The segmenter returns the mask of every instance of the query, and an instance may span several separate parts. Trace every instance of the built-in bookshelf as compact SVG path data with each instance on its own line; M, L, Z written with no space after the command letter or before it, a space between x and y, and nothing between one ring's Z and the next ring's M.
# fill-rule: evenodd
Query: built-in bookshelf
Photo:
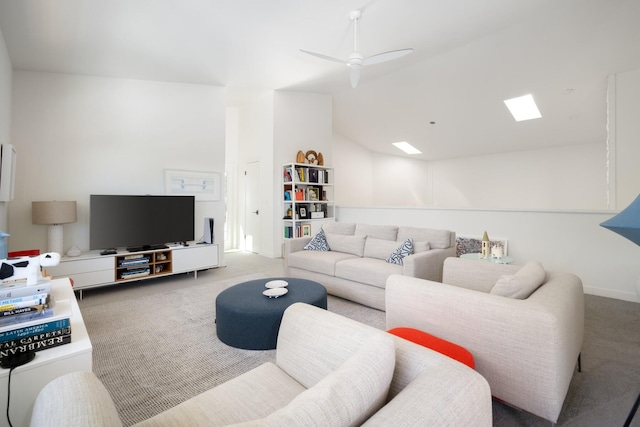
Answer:
M282 166L283 227L283 238L290 238L310 236L316 233L324 221L334 219L335 211L333 187L333 168L324 166L296 163L287 163Z

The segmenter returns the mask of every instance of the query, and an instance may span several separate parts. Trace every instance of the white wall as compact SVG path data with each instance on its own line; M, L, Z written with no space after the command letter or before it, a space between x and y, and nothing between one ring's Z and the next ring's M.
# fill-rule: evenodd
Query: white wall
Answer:
M639 247L598 225L613 215L607 212L583 212L490 210L383 207L351 207L339 206L338 211L338 221L358 223L404 225L453 230L458 235L480 237L486 230L490 238L504 238L508 240L508 254L515 259L515 264L523 264L530 260L539 260L546 269L571 272L581 277L586 293L630 301L640 302L636 287L640 278Z
M3 36L0 31L0 144L11 144L11 128L10 124L11 120L12 80L12 66ZM8 202L0 202L0 230L7 232L9 228L8 219ZM11 242L9 237L6 242Z
M333 145L334 158L339 159L341 175L337 175L336 203L351 206L434 206L450 208L535 209L575 209L582 210L607 208L606 188L606 155L605 144L586 144L519 152L435 161L424 161L375 153L360 153L352 147L356 145L336 135ZM350 158L355 160L351 166Z
M615 75L615 98L613 126L615 126L615 176L611 178L615 180L616 205L611 208L622 209L630 204L640 193L640 169L639 165L640 157L640 70L635 70Z
M78 223L64 225L65 250L73 244L84 250L89 249L89 195L94 193L111 194L164 194L163 169L224 172L225 126L225 89L221 87L33 72L14 70L13 86L12 139L18 153L15 198L10 207L11 233L10 250L46 247L46 226L31 224L31 202L37 200L76 200L78 204ZM216 219L216 235L220 244L223 234L224 202L196 202L195 239L202 237L203 217L212 216Z
M237 107L238 117L238 136L236 174L237 209L239 227L235 231L239 249L244 249L244 236L246 231L245 208L245 178L244 173L247 163L260 162L260 190L259 211L263 213L260 216L260 227L257 238L253 238L254 245L251 249L258 253L274 257L270 252L271 242L270 231L273 220L270 216L273 208L272 188L273 150L273 110L274 106L273 97L273 91L259 91L246 98L245 102Z

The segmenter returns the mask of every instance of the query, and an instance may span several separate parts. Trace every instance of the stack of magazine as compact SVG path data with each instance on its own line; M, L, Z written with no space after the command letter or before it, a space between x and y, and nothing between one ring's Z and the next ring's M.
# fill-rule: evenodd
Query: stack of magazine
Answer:
M35 285L27 286L26 281L0 285L0 359L13 357L26 352L42 350L71 342L71 303L67 300L56 301L52 292L50 279L42 279Z
M122 279L130 279L147 276L151 273L150 267L151 255L147 254L131 254L119 259L118 263L118 267L127 268L119 273Z

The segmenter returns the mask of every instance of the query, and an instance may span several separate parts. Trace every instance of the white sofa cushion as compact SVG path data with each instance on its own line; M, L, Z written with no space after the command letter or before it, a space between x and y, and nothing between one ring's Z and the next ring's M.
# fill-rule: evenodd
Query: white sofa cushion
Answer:
M391 240L395 241L397 236L398 226L380 225L376 225L364 224L356 223L355 234L358 235L365 235L369 237L386 240Z
M347 223L341 222L327 221L323 223L322 227L326 233L338 234L347 235L353 235L355 231L356 227L356 223Z
M398 230L397 241L400 242L404 242L407 238L411 238L415 241L425 241L429 242L431 248L438 249L443 249L451 247L451 231L447 230L428 229L415 227L400 226Z
M519 299L526 299L537 289L544 283L546 277L546 273L540 262L535 261L530 261L513 275L502 275L491 290L490 293L496 295Z
M414 241L413 244L413 251L414 253L418 253L427 251L431 249L430 245L428 241Z
M363 235L356 236L354 235L345 235L329 233L327 232L325 235L331 251L333 251L351 254L361 257L364 255L364 247L367 236Z
M381 288L385 288L387 278L393 274L402 274L404 268L399 265L388 263L384 260L372 258L355 258L343 260L336 263L335 268L335 277L340 278Z
M287 405L297 396L307 390L302 385L270 361L231 380L202 393L174 407L136 425L136 427L197 426L225 426L235 423L242 423L257 419L262 419ZM88 422L87 426L93 425Z
M398 242L389 240L381 239L368 236L365 242L364 257L373 258L384 260L398 247Z
M333 251L310 251L300 251L292 253L288 256L287 261L288 267L297 268L331 276L335 276L336 270L336 264L341 261L354 258L359 258L352 254Z
M381 335L377 335L370 339L352 356L336 370L296 397L286 406L265 418L266 425L295 427L303 425L358 426L384 405L395 367L395 347L392 338Z

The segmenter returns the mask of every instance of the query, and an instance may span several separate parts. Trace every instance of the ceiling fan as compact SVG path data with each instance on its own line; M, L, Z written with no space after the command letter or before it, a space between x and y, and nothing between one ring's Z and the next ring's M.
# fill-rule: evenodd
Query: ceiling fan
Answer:
M350 81L353 88L357 87L360 77L360 71L363 66L372 65L397 59L413 52L412 48L389 51L373 55L365 58L357 49L357 24L362 14L360 10L352 10L349 15L350 19L354 22L354 49L347 59L345 60L306 50L300 49L302 52L324 59L348 65L350 72Z

